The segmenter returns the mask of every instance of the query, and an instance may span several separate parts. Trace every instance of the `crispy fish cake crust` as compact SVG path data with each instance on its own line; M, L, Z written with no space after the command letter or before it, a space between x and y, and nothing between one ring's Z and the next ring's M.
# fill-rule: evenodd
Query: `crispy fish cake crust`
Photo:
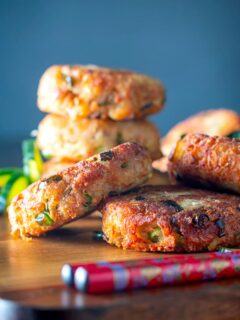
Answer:
M46 161L43 165L43 170L42 177L48 177L56 174L60 171L68 167L70 167L76 164L77 163L69 160L60 160L53 158L53 159ZM163 185L170 184L169 178L166 172L165 174L153 169L151 177L143 184L154 185Z
M212 137L201 134L189 134L182 139L178 141L175 148L170 156L169 169L169 174L173 181L178 181L189 182L197 184L231 190L240 193L240 139L232 139L225 137Z
M38 236L50 230L55 229L67 223L83 216L93 211L108 194L112 192L122 192L130 189L144 182L151 174L152 169L150 157L146 149L137 144L131 143L125 143L110 150L78 163L71 167L59 172L55 175L48 178L42 179L31 185L24 191L15 197L9 208L9 218L13 235L24 237L29 236Z
M218 109L214 110L210 110L199 113L190 117L183 121L179 123L169 131L167 135L162 139L161 148L164 155L168 156L175 145L182 135L190 133L199 133L206 134L212 136L225 136L239 129L240 129L240 116L235 111L226 109Z
M114 70L90 65L86 66L76 65L72 66L66 65L55 65L46 70L41 79L38 90L38 105L41 111L70 116L72 118L77 118L96 117L104 119L109 118L115 120L122 120L140 118L153 114L162 109L165 98L165 92L163 86L159 81L143 75L123 70Z
M206 134L212 136L226 136L231 133L240 129L240 117L235 111L227 109L216 109L202 112L192 116L183 121L179 123L170 130L166 136L162 138L161 143L161 150L164 156L160 159L154 161L153 166L156 169L162 172L167 172L168 158L167 158L174 147L176 143L182 135L190 133L199 133Z
M135 142L140 144L148 149L153 160L160 157L159 143L160 137L158 130L153 124L146 120L132 121L124 121L118 122L109 120L93 119L80 119L70 120L69 118L55 115L47 115L41 122L38 129L37 143L44 155L55 157L61 159L69 159L79 161L87 158L95 154L112 148L117 145L127 142Z
M184 252L193 252L205 250L213 251L220 246L235 246L240 245L240 198L236 196L224 194L220 194L208 191L187 188L174 186L146 186L123 196L108 198L103 207L103 231L107 242L125 249L133 249L139 251Z

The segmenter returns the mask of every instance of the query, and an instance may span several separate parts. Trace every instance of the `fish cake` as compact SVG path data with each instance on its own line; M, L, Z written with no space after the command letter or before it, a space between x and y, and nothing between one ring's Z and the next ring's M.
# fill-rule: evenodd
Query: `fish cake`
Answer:
M56 175L41 179L31 185L25 190L14 198L9 208L9 217L12 234L24 238L28 236L38 236L88 214L96 209L100 202L110 194L114 192L120 193L130 189L144 182L151 175L152 169L150 156L146 149L139 145L134 143L124 143L110 150L99 154L84 161L79 162L75 165L58 172Z
M209 136L201 134L189 134L177 142L176 146L169 158L169 172L171 179L175 182L179 181L180 182L206 186L229 190L240 193L240 139L233 139L225 137Z
M165 137L162 138L161 145L161 150L164 156L160 159L156 160L153 164L154 168L163 172L167 172L168 157L170 153L175 146L176 142L184 135L190 133L199 133L206 134L212 136L226 136L240 129L240 117L237 112L227 109L215 109L211 110L207 110L192 116L179 123L170 130Z
M192 116L181 122L171 129L165 137L163 137L161 144L162 153L166 156L168 156L174 147L176 143L181 137L183 135L190 133L199 133L206 134L210 136L226 136L235 131L240 130L240 117L236 111L225 109L216 109L202 112Z
M45 117L41 122L38 129L37 142L38 146L44 155L48 157L55 157L59 159L69 159L79 161L98 153L112 148L117 145L127 142L135 142L140 144L148 149L153 160L159 158L160 154L160 148L159 144L160 136L158 130L155 125L146 120L132 121L124 121L118 122L109 120L93 119L80 119L70 120L69 118L50 114Z
M125 70L115 70L89 65L85 66L79 65L55 65L46 70L40 81L38 91L38 105L40 110L51 113L70 116L72 118L96 118L118 120L116 121L143 118L148 115L156 113L162 109L165 101L165 91L160 81L144 75Z
M217 193L208 191L175 186L145 186L121 196L113 197L108 198L102 208L103 218L103 230L105 239L108 243L124 249L133 249L139 251L182 252L212 251L217 249L221 246L232 247L240 245L240 198L237 196Z

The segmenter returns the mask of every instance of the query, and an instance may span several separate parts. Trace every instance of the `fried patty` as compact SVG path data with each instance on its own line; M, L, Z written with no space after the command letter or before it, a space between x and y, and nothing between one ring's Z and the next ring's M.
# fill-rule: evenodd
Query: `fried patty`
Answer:
M181 122L171 129L165 137L163 137L161 145L162 153L166 156L168 156L178 140L182 137L180 136L190 133L199 133L206 134L212 136L226 136L231 133L239 129L240 129L240 117L235 111L226 109L216 109L202 112L192 116Z
M190 133L199 133L206 134L212 136L226 136L235 131L240 130L240 117L237 112L227 109L216 109L202 112L192 116L183 121L179 123L170 130L166 136L162 138L161 145L161 150L164 156L164 157L158 160L154 161L153 166L154 168L163 172L167 172L167 166L168 162L167 158L174 147L177 141L184 135Z
M9 208L9 218L13 235L24 237L29 236L39 236L42 234L88 214L96 209L100 202L110 194L116 192L120 193L130 189L142 183L147 180L152 171L151 163L151 159L146 149L139 145L134 143L124 143L110 150L97 155L59 172L55 175L41 179L37 182L32 184L24 191L15 197Z
M97 118L118 120L138 119L157 112L163 108L165 97L165 91L162 84L158 81L147 76L124 70L115 70L89 65L88 66L76 65L72 66L68 65L55 65L46 70L41 79L38 90L38 105L41 111L70 116L72 118Z
M195 189L173 186L145 186L123 196L111 197L107 199L102 209L103 217L103 231L107 242L118 247L140 251L181 252L193 252L206 250L211 251L215 250L221 246L236 246L240 245L240 198L236 196Z
M45 117L41 122L38 129L37 142L40 149L48 157L55 157L61 159L82 160L100 152L107 150L125 142L136 142L146 147L149 151L152 159L157 159L160 155L160 149L159 142L160 136L158 130L153 124L146 120L132 121L124 121L118 122L110 120L92 119L80 119L70 120L69 118L50 114Z
M178 141L175 148L170 156L169 169L169 174L173 181L188 182L209 187L231 190L240 194L240 139L233 139L225 137L209 136L201 134L188 134L182 139Z

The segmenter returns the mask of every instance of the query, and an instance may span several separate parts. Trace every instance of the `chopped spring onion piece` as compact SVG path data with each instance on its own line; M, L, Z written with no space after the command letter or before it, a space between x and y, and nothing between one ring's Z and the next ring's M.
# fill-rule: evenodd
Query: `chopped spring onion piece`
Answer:
M186 135L185 133L180 135L180 140L184 138Z
M47 183L54 182L58 182L62 180L62 176L57 174L52 176L51 176L43 180L43 182Z
M148 237L150 241L155 243L160 241L161 239L162 241L163 235L161 228L158 226L156 227L150 232L148 232Z
M41 153L44 159L46 160L50 160L53 156L50 154L46 152L43 152Z
M44 211L38 214L35 218L35 220L38 224L47 226L51 225L54 221L50 216L48 211L44 210Z
M121 164L121 168L127 168L128 167L128 163L126 162L125 162Z
M62 77L63 79L70 88L73 87L74 83L73 78L69 75L62 73Z
M84 195L86 199L86 201L83 205L84 207L89 209L90 205L91 207L92 201L92 196L86 192L84 192Z

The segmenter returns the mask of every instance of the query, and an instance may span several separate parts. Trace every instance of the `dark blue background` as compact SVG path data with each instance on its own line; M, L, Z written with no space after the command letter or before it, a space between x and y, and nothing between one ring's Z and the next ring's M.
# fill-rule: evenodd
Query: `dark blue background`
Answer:
M18 144L38 123L43 116L36 107L36 92L39 78L46 68L53 64L76 63L85 64L89 63L118 68L127 68L151 75L162 80L167 89L167 104L165 110L152 118L164 134L175 122L195 112L203 109L225 107L240 110L240 1L228 0L187 1L175 0L159 1L155 0L87 1L68 0L64 1L54 0L37 1L31 0L0 0L0 33L1 37L0 48L0 135L1 153L9 153L14 140Z

